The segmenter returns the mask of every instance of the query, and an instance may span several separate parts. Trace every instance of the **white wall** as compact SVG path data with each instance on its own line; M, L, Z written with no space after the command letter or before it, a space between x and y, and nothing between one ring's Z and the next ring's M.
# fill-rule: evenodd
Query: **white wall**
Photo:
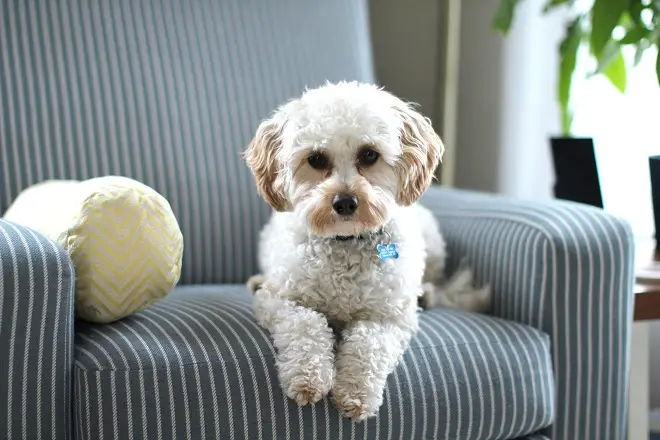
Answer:
M449 8L460 14L460 0L370 0L371 33L373 45L375 69L378 82L388 90L406 101L413 102L419 105L419 110L433 122L434 127L445 143L446 151L438 175L443 183L451 182L455 149L455 124L452 119L446 117L455 115L455 99L455 94L447 95L442 87L448 79L445 58L452 55L446 55L447 39L447 29L443 29ZM454 107L453 114L449 115L444 107L448 105ZM454 43L457 47L457 30L452 27L451 32L455 34Z
M453 184L453 177L456 140L456 107L458 72L459 35L461 0L411 0L403 2L399 0L371 0L369 4L375 67L378 82L391 92L405 100L420 104L420 111L431 119L435 129L442 138L446 148L438 175L439 181L447 186Z
M553 173L548 138L559 133L559 120L554 92L557 60L557 45L563 32L561 16L542 17L540 12L545 0L529 0L520 4L514 25L508 37L504 38L491 29L491 19L500 0L462 0L462 10L458 108L458 119L455 179L456 186L485 191L504 193L525 198L548 198L552 196Z

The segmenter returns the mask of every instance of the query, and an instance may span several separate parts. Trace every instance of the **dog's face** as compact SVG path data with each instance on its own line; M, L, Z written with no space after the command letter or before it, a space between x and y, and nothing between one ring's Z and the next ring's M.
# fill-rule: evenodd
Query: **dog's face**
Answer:
M245 159L255 177L259 193L276 211L294 211L305 223L312 234L323 236L349 236L377 230L389 220L392 211L397 205L404 206L414 203L430 185L435 170L444 151L444 146L428 120L398 98L372 85L342 82L307 91L299 98L284 105L269 119L261 123L254 138L245 152Z

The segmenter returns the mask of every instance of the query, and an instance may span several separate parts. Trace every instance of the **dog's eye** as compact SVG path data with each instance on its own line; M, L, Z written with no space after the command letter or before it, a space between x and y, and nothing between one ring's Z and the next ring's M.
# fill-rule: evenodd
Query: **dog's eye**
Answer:
M316 153L309 156L307 160L310 166L315 169L320 170L328 168L329 164L328 158L324 154Z
M379 157L379 153L369 148L365 148L359 153L358 158L359 164L363 166L370 166L377 162Z

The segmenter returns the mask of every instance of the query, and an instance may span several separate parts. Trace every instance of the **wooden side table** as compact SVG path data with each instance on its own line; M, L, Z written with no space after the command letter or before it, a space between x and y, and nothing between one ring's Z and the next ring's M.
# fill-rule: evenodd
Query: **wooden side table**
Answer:
M637 269L635 291L634 321L653 320L660 319L660 252L655 249L655 240L645 240L636 242L636 254L637 259L636 263Z
M634 289L634 320L632 332L632 344L630 370L630 384L628 440L648 440L649 436L650 386L650 354L649 321L660 320L660 253L655 248L655 240L641 240L636 243L636 283Z
M649 284L636 283L635 289L634 321L638 321L655 320L660 319L660 284L649 285Z

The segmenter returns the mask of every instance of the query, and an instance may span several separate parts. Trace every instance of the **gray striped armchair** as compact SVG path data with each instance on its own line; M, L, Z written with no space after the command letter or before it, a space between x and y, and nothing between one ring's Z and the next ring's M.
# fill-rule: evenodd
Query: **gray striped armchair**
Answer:
M276 380L272 341L253 319L250 296L242 284L256 271L255 249L259 230L271 211L257 195L251 176L239 156L263 117L285 100L327 80L374 80L365 0L108 0L0 1L0 209L2 213L24 187L49 178L85 178L111 174L130 176L155 188L170 200L186 239L181 285L170 296L135 315L105 326L77 321L73 310L75 271L67 255L55 244L25 227L0 220L0 438L5 439L461 439L624 439L633 284L633 240L627 224L598 210L569 203L524 202L498 196L434 187L421 200L438 216L448 240L453 266L462 258L470 259L480 279L492 282L495 298L490 317L435 308L422 314L420 331L388 384L379 415L359 424L341 417L327 400L302 408L283 395Z

